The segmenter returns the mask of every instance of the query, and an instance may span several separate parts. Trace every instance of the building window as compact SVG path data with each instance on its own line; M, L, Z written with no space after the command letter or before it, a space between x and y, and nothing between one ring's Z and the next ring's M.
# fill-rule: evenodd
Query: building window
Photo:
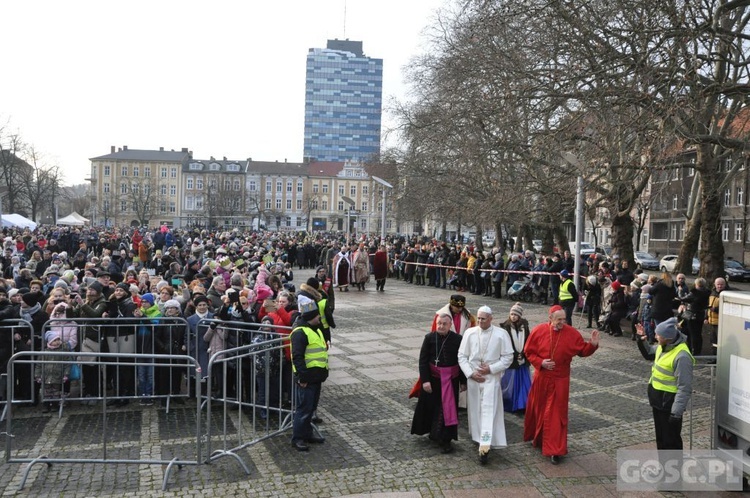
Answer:
M234 191L239 191L240 189L240 182L239 180L235 180L234 179L233 186Z
M723 223L722 226L722 241L726 242L729 241L729 223Z
M363 196L368 195L369 190L367 185L363 185L362 188L362 194Z
M144 166L144 176L147 177L151 177L151 167L149 166Z
M744 205L744 191L743 187L737 187L736 192L736 201L738 206L740 206Z
M253 192L256 191L257 187L256 181L255 180L251 180L249 183L249 190Z
M127 212L127 201L121 201L120 210L122 213Z
M121 176L125 177L128 176L128 169L127 165L123 165L121 169Z
M276 184L276 191L277 193L281 193L282 191L282 183L281 181L277 181Z
M204 186L204 183L202 178L198 178L196 181L196 189L199 190L203 190Z
M303 182L300 180L298 180L297 185L297 191L298 193L302 193L303 191Z
M318 208L318 202L317 200L313 200L311 203L311 210L317 210Z
M138 177L139 175L139 166L135 165L133 167L133 175L134 177Z
M286 208L287 210L291 210L292 208L292 201L291 199L287 199L286 204Z
M724 193L724 205L725 207L730 205L731 201L731 189L727 188Z
M170 170L170 177L172 178L176 178L177 176L177 169L176 167L172 167Z
M285 219L285 226L290 227L291 227L291 217L288 217L288 215Z
M367 201L363 201L362 204L362 211L367 211L368 209L368 205Z
M128 192L127 185L128 184L124 183L125 182L121 183L121 194L125 194Z
M110 172L111 168L110 165L105 165L104 168L104 176L110 176Z
M165 185L161 185L160 188L160 193L162 196L166 196L167 194L167 186Z
M265 209L270 210L271 208L271 199L266 199L265 202Z
M187 198L186 196L186 209L189 210L193 210L194 208L194 200L192 196L188 196Z
M315 184L313 184L312 189L313 193L317 194L319 190L319 187L317 183Z
M169 212L171 213L175 213L176 211L176 202L174 201L170 201L169 206Z
M678 197L677 195L673 195L672 204L672 208L673 210L677 210L678 201Z
M185 187L189 190L192 190L194 184L193 179L192 177L188 177L187 180L187 187Z
M680 230L679 228L680 235L679 241L680 239L680 241L684 240L685 236L686 227L686 223L684 222L680 224Z
M167 169L166 167L162 167L161 170L161 177L163 178L167 178Z
M167 206L165 201L161 201L160 204L160 212L162 213L166 213L167 209Z
M268 193L272 192L272 183L269 179L269 181L266 181L266 189L265 189Z
M296 208L297 210L301 210L302 208L302 201L301 199L297 199L296 204Z
M225 179L224 186L224 190L227 191L231 190L231 180L227 179Z
M293 190L293 185L292 181L287 181L286 188L286 192L291 193Z
M104 183L103 186L103 192L106 193L110 193L110 184L108 183Z
M743 240L743 230L744 226L743 223L735 223L735 242L742 242Z
M352 185L350 188L350 195L353 197L357 196L356 195L356 185Z
M338 209L339 211L343 211L344 209L344 205L343 201L339 201L338 204Z
M678 224L676 223L672 223L670 229L671 227L670 234L670 240L675 241L677 240L677 228Z
M323 194L327 194L329 190L328 185L327 183L326 183L322 185L322 192Z
M328 202L327 200L323 200L321 203L321 209L324 211L328 210Z
M339 185L338 191L339 195L343 195L345 194L345 190L344 185Z
M282 202L280 198L277 198L275 203L276 207L277 210L281 210L282 206Z
M170 185L170 196L175 196L176 194L176 185Z
M641 245L643 246L647 246L648 244L648 229L643 229L642 233L641 234Z
M299 216L296 220L296 226L298 227L302 227L303 225L303 219L300 217Z
M196 210L202 210L204 206L203 205L203 198L202 196L198 196L197 198L196 196L196 201L195 206Z

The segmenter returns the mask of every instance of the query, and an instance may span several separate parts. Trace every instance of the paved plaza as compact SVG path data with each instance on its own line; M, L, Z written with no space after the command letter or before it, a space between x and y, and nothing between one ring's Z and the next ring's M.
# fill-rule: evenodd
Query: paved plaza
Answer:
M476 447L468 437L466 413L461 410L459 437L454 454L443 455L429 439L408 434L416 401L406 397L416 378L419 349L436 310L448 302L449 291L388 280L385 293L375 292L372 282L365 292L337 293L330 376L323 389L319 414L325 421L319 426L327 441L322 445L312 445L309 453L299 453L291 449L289 432L263 441L239 452L251 471L248 477L235 459L222 458L209 465L187 466L172 472L167 492L160 491L165 468L159 465L60 464L34 467L23 490L17 491L26 464L3 464L0 468L4 496L207 496L293 496L460 497L616 496L616 450L623 448L654 448L653 425L645 391L651 367L628 336L615 339L605 334L599 350L592 357L574 359L570 402L569 455L556 467L522 439L523 416L506 414L507 449L492 451L488 466L479 465ZM173 407L171 411L132 404L111 413L108 423L111 457L160 459L189 452L195 441L195 408ZM14 451L22 450L32 457L44 454L85 458L95 456L102 415L92 407L71 406L61 418L30 408L18 408L13 421ZM709 448L709 371L704 368L696 370L692 431L695 448ZM495 324L506 317L511 301L467 295L467 307L473 311L486 303L495 311ZM531 326L546 321L547 306L524 305ZM227 421L234 426L248 422L232 411ZM297 283L305 281L312 271L295 271ZM682 435L688 436L692 422L687 414ZM673 492L664 496L684 496Z

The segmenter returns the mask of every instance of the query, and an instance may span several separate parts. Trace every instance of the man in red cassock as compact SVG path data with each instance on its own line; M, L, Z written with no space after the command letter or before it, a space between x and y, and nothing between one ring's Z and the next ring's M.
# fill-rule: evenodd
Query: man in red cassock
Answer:
M600 334L598 330L593 331L589 342L585 342L580 332L566 323L565 310L556 304L549 309L549 322L537 326L532 330L524 348L524 354L535 370L526 410L524 429L524 441L531 441L534 447L541 445L543 455L550 457L552 464L558 464L562 456L567 454L567 436L570 378L570 367L573 357L577 355L583 357L592 355L598 347Z

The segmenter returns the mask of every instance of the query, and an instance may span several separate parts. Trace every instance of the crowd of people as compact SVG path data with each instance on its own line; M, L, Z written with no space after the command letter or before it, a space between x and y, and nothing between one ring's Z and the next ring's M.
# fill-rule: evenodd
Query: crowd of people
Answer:
M4 230L0 300L0 320L22 319L32 327L14 326L11 340L0 341L0 373L6 372L9 358L17 351L60 351L69 353L71 361L16 364L13 398L51 409L51 401L65 398L72 380L80 379L81 396L99 399L106 391L112 406L124 406L136 397L144 406L182 392L185 379L159 362L128 368L125 358L112 367L104 385L101 365L78 353L133 353L192 356L207 373L209 357L232 347L264 342L272 334L286 335L283 359L274 367L288 387L294 378L299 396L291 444L299 451L308 451L308 443L321 443L324 439L313 431L321 386L328 374L327 353L334 321L336 292L364 291L373 276L377 292L385 292L386 279L400 279L408 283L497 298L518 296L520 287L529 289L528 299L551 305L549 322L531 330L520 301L512 305L505 321L494 327L492 309L484 305L474 316L465 309L465 297L457 293L436 313L431 333L426 335L420 356L419 380L412 393L420 397L411 432L436 438L445 452L451 452L457 421L454 407L468 407L471 437L479 444L480 461L486 464L490 449L506 445L502 411L526 412L524 436L556 463L566 452L567 404L571 358L593 354L598 345L600 331L622 337L622 320L629 318L644 355L658 364L661 353L683 342L690 357L701 354L703 326L708 325L714 345L718 321L718 296L727 283L717 278L711 291L700 277L688 288L684 275L655 277L628 268L627 262L606 262L593 257L581 263L579 292L574 284L574 262L569 252L542 256L529 251L508 254L498 247L485 251L473 246L401 237L351 239L340 233L290 233L156 229L86 230L43 227L35 232ZM239 400L277 396L279 389L255 385L242 393L216 371L217 383L229 386L230 395ZM587 314L589 328L596 328L587 343L571 325L576 308ZM294 278L294 269L315 269L315 276L298 285ZM285 386L281 393L288 404L291 391ZM246 324L258 324L258 328L242 329Z

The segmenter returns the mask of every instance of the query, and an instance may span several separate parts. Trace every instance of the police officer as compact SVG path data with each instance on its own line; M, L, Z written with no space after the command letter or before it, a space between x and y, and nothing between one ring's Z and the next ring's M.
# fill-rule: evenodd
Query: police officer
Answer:
M321 319L317 304L313 300L300 306L301 314L291 334L291 354L297 394L297 406L294 414L292 444L297 451L309 451L308 443L325 443L324 437L313 435L312 420L318 404L321 390L321 384L329 377L327 345L323 334L319 328Z
M570 273L564 268L560 273L561 282L559 290L559 303L565 311L566 321L567 324L572 326L572 316L578 300L578 294L573 281L570 277Z

